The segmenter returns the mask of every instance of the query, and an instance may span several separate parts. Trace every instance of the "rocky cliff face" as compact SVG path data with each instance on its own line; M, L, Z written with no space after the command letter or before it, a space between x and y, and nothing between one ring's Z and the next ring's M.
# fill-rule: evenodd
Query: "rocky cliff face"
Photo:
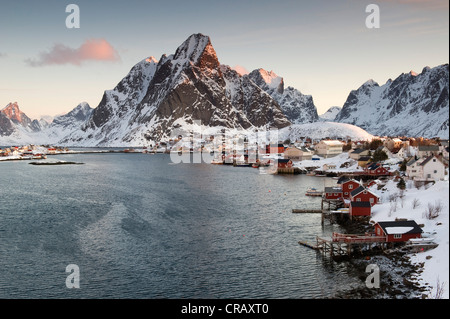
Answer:
M86 145L144 145L172 136L174 129L182 129L198 120L203 125L211 127L240 128L260 127L265 126L280 128L291 125L275 100L252 81L239 75L228 67L220 64L209 37L201 34L193 34L170 56L163 55L159 61L152 57L144 60L135 65L127 76L112 90L106 91L98 107L94 110L90 119L80 130L74 132L62 140L63 143L78 143Z
M39 122L35 120L31 120L27 115L20 110L17 102L13 102L15 103L10 103L4 108L0 111L3 115L4 131L10 131L13 126L19 126L26 130L30 131L34 131L36 132L40 130L40 126ZM7 120L11 121L7 124Z
M375 135L399 135L448 138L449 134L449 65L445 64L433 68L425 67L419 75L413 72L402 74L393 81L389 80L381 86L373 80L369 80L356 90L351 91L342 109L335 118L337 122L347 123L356 125Z
M258 69L251 72L248 77L271 96L280 106L283 112L291 123L296 124L310 123L318 121L319 119L316 106L315 106L311 95L305 95L295 88L291 87L284 88L284 80L272 71L267 71L263 69Z

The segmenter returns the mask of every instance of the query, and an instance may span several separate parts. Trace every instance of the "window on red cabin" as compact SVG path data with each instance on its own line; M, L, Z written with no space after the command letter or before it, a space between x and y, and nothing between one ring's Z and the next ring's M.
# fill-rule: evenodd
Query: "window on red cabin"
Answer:
M361 201L361 198L357 198L356 201L359 202Z
M353 185L351 183L348 187L349 189L353 189Z
M402 234L394 234L393 238L394 236L394 239L401 239L402 238Z

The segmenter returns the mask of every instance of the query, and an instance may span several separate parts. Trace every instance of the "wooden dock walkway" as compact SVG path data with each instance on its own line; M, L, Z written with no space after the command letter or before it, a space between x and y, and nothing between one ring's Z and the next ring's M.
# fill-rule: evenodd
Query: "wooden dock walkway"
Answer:
M299 241L298 243L303 246L316 250L318 250L321 248L316 245L314 245L306 241Z
M351 234L347 234L333 233L331 237L322 237L316 236L317 245L315 246L325 254L329 253L330 257L339 256L339 257L346 256L350 256L358 250L361 251L363 247L370 248L377 246L384 250L389 244L386 240L386 236L375 236L372 234L365 234L361 235Z
M321 213L319 214L323 213L323 211L319 209L292 209L292 213Z

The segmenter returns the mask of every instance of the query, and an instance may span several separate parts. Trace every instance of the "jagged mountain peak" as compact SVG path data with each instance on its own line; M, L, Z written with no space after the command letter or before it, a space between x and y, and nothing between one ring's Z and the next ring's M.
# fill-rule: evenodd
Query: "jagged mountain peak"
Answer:
M157 65L158 61L154 56L151 56L147 58L146 57L145 62L152 63L156 63Z
M278 93L282 94L284 90L284 81L282 77L278 76L275 72L266 70L262 68L251 71L248 76L259 86L270 94L274 91Z
M357 125L372 134L381 135L401 135L431 137L437 136L448 138L449 98L449 74L448 63L433 68L425 67L420 75L410 72L401 74L394 80L389 80L382 86L369 82L365 83L356 90L351 91L342 109L336 117L335 121Z
M179 46L173 56L173 60L175 63L180 65L188 62L192 63L197 66L203 68L218 68L219 64L216 52L213 47L211 43L210 37L199 33L190 35L180 46Z
M372 79L370 79L366 81L362 86L363 87L370 87L379 86L379 84L375 81Z
M21 111L17 102L12 102L14 103L10 103L1 110L2 113L11 120L16 123L24 124L26 126L30 124L31 120L25 113Z
M59 125L65 125L69 123L72 124L72 122L83 122L87 120L91 114L93 110L87 102L82 102L79 104L73 109L69 112L67 114L55 117L52 123L54 125L58 124Z

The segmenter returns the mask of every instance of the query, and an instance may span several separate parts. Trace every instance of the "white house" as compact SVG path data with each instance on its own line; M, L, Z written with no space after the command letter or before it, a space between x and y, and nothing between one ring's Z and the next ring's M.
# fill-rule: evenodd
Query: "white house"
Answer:
M443 180L445 176L445 165L440 158L435 155L431 155L423 159L424 158L414 159L410 160L407 164L407 168L406 172L409 177L414 180L421 181L428 181L435 180L433 181Z
M395 149L397 149L403 146L403 141L398 138L389 138L384 141L384 146L391 151Z
M369 155L370 151L371 150L361 148L357 148L356 150L350 151L349 156L351 159L358 160L362 157L367 156Z
M335 140L322 140L315 146L316 154L318 155L326 158L335 156L341 154L343 150L343 144L341 141Z
M421 158L425 158L431 155L438 155L439 153L439 146L437 145L425 145L427 146L420 145L418 148L418 156Z

